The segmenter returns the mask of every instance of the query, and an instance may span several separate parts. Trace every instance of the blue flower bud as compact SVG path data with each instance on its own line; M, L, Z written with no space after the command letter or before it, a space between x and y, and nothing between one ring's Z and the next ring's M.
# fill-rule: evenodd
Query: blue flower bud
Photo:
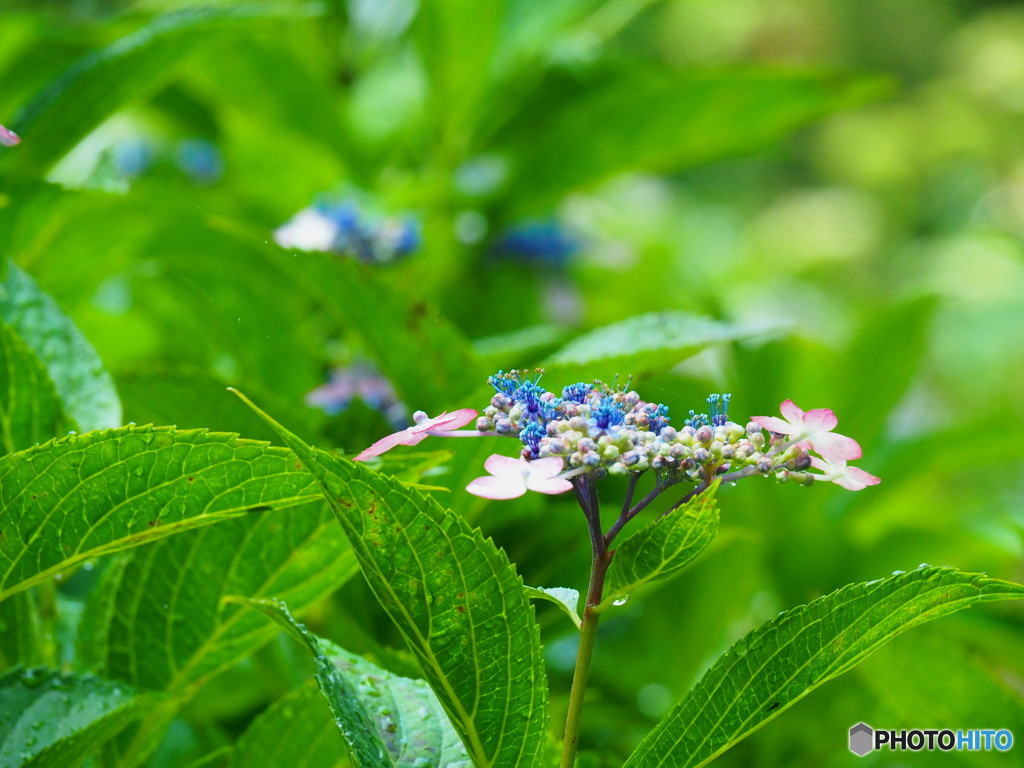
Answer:
M564 387L562 394L563 400L570 401L577 403L584 403L588 395L593 389L593 385L579 381L578 383Z
M793 468L798 471L808 469L811 465L811 457L806 451L792 461Z

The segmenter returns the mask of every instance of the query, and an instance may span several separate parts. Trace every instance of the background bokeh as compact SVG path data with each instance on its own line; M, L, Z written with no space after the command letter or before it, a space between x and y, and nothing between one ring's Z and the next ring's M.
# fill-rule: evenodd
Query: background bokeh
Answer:
M538 365L554 350L596 328L655 311L670 325L692 315L718 320L725 342L693 355L675 346L605 361L601 370L551 370L544 384L560 389L564 375L631 375L642 396L684 414L712 391L731 391L733 418L772 413L786 396L805 408L830 406L865 449L861 465L884 481L860 493L747 481L722 493L723 533L695 568L658 591L632 600L602 626L582 740L585 765L616 765L731 641L781 611L847 584L931 563L1024 582L1024 8L1008 2L837 0L644 0L368 1L256 4L6 1L0 12L0 122L22 134L23 144L0 154L0 246L70 313L113 373L128 420L270 435L223 391L238 385L306 438L326 447L357 451L421 408L429 412L486 404L489 371ZM847 727L861 720L884 727L1011 728L1024 741L1024 613L1013 605L977 608L901 637L851 673L815 693L715 762L723 766L844 766L857 760L845 748ZM451 461L427 480L454 489L442 498L502 544L529 584L583 587L588 545L579 512L560 498L483 505L460 490L496 445L453 440ZM174 726L152 765L175 765L226 742L307 668L284 640L210 682ZM360 582L354 580L309 618L319 632L404 672L410 662ZM551 606L540 605L556 724L563 714L574 655L573 630ZM1012 755L941 756L946 765L1014 765ZM655 322L635 327L625 345L644 351L663 329ZM902 762L869 756L862 765L913 764Z

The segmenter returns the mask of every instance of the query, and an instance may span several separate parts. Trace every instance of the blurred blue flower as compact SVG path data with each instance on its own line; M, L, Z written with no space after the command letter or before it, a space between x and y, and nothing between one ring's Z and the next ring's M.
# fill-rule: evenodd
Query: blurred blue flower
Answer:
M392 385L375 367L366 362L356 362L348 366L334 369L330 374L329 381L308 393L305 400L308 405L320 408L330 415L335 415L347 409L354 399L362 400L366 405L382 414L391 424L400 425L406 421L406 406L399 401Z
M130 139L119 142L112 147L112 161L117 172L120 176L130 179L137 178L147 171L152 166L155 154L154 149L150 143L141 139Z
M545 264L557 267L565 266L573 256L581 250L582 242L578 237L554 221L538 221L525 223L509 229L494 243L493 252L499 257Z
M224 170L224 162L219 148L212 142L205 139L194 138L184 140L179 143L176 154L177 165L183 171L196 183L206 185L214 183L222 177Z
M304 250L329 252L352 257L366 263L381 264L395 261L413 254L421 246L421 236L418 224L410 215L399 219L383 219L368 216L352 201L337 202L322 200L296 214L289 222L275 231L275 240L283 247Z

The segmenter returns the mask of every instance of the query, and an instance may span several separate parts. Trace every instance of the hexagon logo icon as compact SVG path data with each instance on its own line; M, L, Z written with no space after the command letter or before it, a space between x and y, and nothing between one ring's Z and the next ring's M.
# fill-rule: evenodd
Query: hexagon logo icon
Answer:
M873 729L865 723L861 722L849 729L849 747L850 751L857 755L862 757L872 751L873 747Z

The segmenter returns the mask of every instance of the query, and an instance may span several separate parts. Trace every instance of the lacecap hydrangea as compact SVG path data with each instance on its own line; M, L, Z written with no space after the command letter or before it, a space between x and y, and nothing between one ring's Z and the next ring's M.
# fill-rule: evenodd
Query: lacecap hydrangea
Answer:
M732 481L757 474L808 485L816 479L834 482L853 491L880 481L862 470L847 465L847 461L861 457L860 446L852 439L832 432L838 421L829 408L804 412L788 399L780 406L785 419L755 416L743 425L729 419L730 394L710 394L706 399L706 412L691 411L675 423L666 405L644 401L636 391L598 381L572 383L553 393L541 386L542 370L530 372L520 370L500 371L487 379L496 392L481 416L468 409L430 419L421 413L416 426L382 439L357 457L365 460L399 444L414 444L429 436L506 436L519 440L518 464L511 464L506 456L487 466L493 476L472 482L467 490L489 498L509 498L533 490L556 494L570 489L574 478L601 478L653 471L661 489L682 482L705 488L716 478ZM458 430L476 417L476 430ZM544 479L531 484L530 477L541 473Z

